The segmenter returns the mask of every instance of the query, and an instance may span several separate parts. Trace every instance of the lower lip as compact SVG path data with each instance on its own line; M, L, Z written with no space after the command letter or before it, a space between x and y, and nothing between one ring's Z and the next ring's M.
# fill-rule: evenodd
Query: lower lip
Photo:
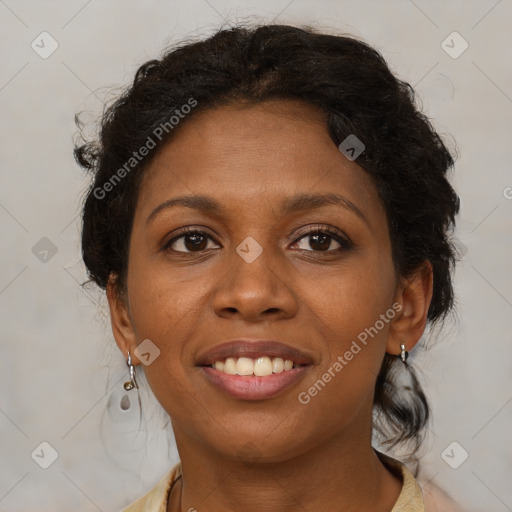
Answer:
M253 376L244 376L227 374L219 371L211 367L201 367L204 373L209 380L223 391L235 398L243 400L263 400L272 398L287 390L304 377L310 366L302 366L300 367L263 377Z

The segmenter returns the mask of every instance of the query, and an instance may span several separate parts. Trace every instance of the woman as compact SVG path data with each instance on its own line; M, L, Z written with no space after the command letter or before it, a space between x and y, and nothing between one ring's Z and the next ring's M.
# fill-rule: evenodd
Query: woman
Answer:
M206 40L187 44L141 66L132 85L104 114L99 140L75 148L76 160L94 175L84 206L82 248L90 278L107 291L115 340L127 361L130 374L126 389L137 387L136 372L143 369L152 391L170 417L181 460L156 487L125 511L372 511L377 512L455 510L438 492L423 491L405 465L373 448L372 433L384 447L404 445L416 452L429 416L429 406L407 358L428 326L442 320L453 306L451 272L455 255L449 237L460 202L445 176L454 160L424 115L414 107L412 89L393 75L378 52L355 38L320 34L308 29L273 25L223 30Z

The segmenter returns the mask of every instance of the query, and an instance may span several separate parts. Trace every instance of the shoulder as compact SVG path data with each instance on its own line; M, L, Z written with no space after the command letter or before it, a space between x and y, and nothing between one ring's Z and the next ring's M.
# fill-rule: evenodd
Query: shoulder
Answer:
M401 493L392 511L393 512L462 512L453 500L441 489L428 481L417 480L405 465L399 461L381 453L377 452L377 454L383 463L393 472L402 477L403 484Z
M122 510L122 512L166 512L167 508L168 498L171 489L176 480L181 476L181 463L178 462L171 470L167 472L164 476L156 485L153 489L130 505Z

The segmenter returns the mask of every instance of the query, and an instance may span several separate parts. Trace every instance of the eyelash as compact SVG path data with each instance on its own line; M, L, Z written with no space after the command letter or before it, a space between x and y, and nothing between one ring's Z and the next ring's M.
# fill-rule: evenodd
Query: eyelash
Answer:
M303 233L292 243L294 244L309 236L316 235L326 235L340 244L340 248L321 251L300 249L303 251L324 254L333 254L351 249L354 245L352 241L347 237L343 236L337 231L327 226L314 226ZM194 227L186 227L181 230L180 233L164 244L163 251L172 251L178 254L191 254L204 252L206 250L203 249L199 251L175 251L170 247L178 240L192 234L201 235L213 240L213 239L209 234Z

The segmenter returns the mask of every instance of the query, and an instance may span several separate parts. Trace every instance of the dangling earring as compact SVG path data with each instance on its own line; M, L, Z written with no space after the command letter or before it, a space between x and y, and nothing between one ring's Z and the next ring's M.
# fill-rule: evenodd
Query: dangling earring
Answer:
M137 381L136 383L135 376L135 368L132 364L131 356L129 351L128 350L128 355L127 364L129 368L130 377L130 381L124 383L124 389L128 391L134 388L138 388Z
M404 364L406 363L408 356L408 351L406 351L405 346L405 344L400 344L401 352L399 356Z

